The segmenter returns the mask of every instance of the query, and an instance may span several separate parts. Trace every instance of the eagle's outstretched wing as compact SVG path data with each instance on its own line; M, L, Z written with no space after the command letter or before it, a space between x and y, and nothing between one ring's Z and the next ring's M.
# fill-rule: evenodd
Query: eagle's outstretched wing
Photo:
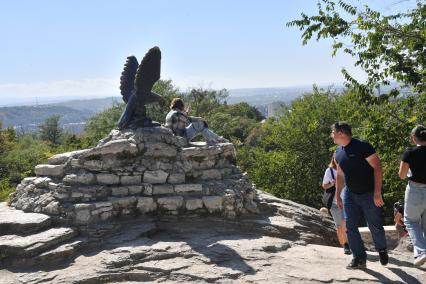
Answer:
M134 89L134 85L136 74L138 67L138 62L136 57L132 55L131 55L127 57L126 62L124 66L123 72L121 73L120 82L120 86L121 94L123 98L123 100L127 103Z
M161 53L160 48L156 46L151 48L144 57L139 66L136 73L135 83L136 93L137 97L149 95L155 82L160 79L161 59Z

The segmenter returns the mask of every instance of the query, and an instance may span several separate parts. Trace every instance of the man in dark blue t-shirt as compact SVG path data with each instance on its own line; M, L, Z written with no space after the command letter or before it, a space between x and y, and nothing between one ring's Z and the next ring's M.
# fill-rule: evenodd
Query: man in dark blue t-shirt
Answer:
M387 265L388 259L386 240L382 219L382 212L380 207L384 205L381 192L382 182L382 170L380 160L373 147L367 142L352 137L352 133L350 125L343 122L332 124L332 135L334 143L339 145L336 151L335 157L337 165L336 190L336 201L338 206L344 209L346 220L347 234L350 247L353 253L353 259L347 267L349 269L366 268L366 252L358 228L359 219L362 212L367 222L370 231L372 235L376 250L379 252L381 265ZM344 203L340 196L344 183L347 189L344 195Z

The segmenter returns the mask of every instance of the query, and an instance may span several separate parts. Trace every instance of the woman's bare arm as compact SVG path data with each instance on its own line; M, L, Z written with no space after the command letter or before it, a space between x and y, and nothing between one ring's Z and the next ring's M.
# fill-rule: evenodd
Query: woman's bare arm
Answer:
M400 164L399 172L399 176L401 179L405 179L407 178L407 174L409 170L409 164L403 161L401 161Z

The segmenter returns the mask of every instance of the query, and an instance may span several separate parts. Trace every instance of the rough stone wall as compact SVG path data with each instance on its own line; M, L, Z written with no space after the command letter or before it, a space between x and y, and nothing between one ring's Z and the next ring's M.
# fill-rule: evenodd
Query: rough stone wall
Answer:
M230 219L247 212L256 212L255 191L250 182L235 165L235 149L231 143L208 145L201 143L188 144L184 138L174 136L169 129L161 127L119 131L114 130L94 148L55 155L48 160L48 164L35 166L36 177L25 178L17 187L16 192L11 195L11 206L29 212L38 212L56 216L77 225L84 225L121 216L141 214L157 215L162 214L217 214Z

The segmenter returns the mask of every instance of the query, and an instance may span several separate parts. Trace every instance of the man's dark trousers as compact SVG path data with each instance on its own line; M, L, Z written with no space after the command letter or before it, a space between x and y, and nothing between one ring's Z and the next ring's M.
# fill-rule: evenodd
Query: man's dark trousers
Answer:
M366 220L374 242L377 251L382 250L387 248L385 233L383 226L381 209L374 204L374 194L372 193L355 194L347 190L344 195L344 209L346 217L347 237L348 237L349 245L355 257L366 259L366 254L362 240L358 229L359 219L362 212Z

